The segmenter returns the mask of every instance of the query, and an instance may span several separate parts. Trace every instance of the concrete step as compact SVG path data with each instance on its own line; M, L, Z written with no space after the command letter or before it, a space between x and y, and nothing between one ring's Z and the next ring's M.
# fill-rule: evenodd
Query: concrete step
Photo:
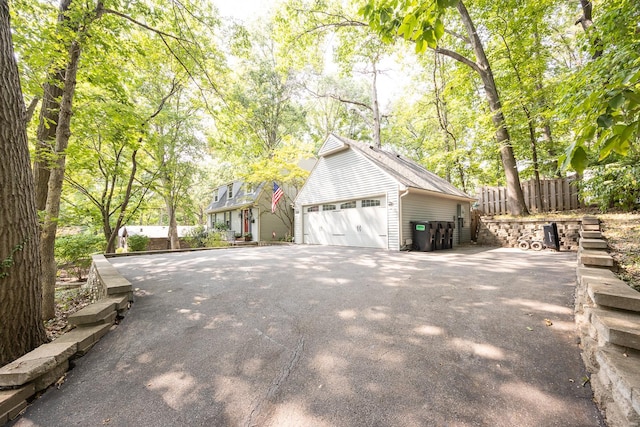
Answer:
M640 315L636 313L603 309L593 308L590 311L592 324L597 332L599 345L603 346L608 343L618 345L618 346L640 350Z
M601 232L599 231L588 231L582 230L581 232L580 230L580 235L582 238L595 239L600 239L603 237Z
M111 329L112 325L110 324L100 324L92 326L81 326L67 332L53 342L69 342L77 344L77 352L79 355L83 355Z
M639 425L640 421L640 353L616 348L609 347L602 349L596 353L596 359L600 367L597 376L599 381L616 396L618 410L622 419L618 419L616 423L613 422L609 425ZM609 415L609 409L606 414Z
M598 218L593 216L586 216L582 218L582 225L599 225L600 222Z
M65 362L77 352L77 342L61 342L57 340L56 341L44 344L12 362L0 368L0 386L21 386L43 375L52 370L57 366Z
M629 286L622 280L615 278L609 278L585 277L582 284L587 286L587 291L592 300L599 306L608 307L636 312L640 313L640 293Z
M604 251L594 250L585 250L587 249L579 251L579 259L580 263L586 266L594 266L613 267L614 264L613 259L608 253Z
M607 249L608 245L606 241L601 239L581 238L579 242L580 246L584 249Z
M600 225L598 224L592 224L594 225L588 224L584 224L583 222L582 226L582 230L585 231L600 231Z
M0 425L3 425L17 416L19 412L27 406L27 401L35 392L34 384L29 384L16 389L0 391Z
M112 298L107 298L87 306L68 317L69 324L78 326L79 325L88 325L100 323L108 323L103 321L110 318L112 313L116 312L118 302Z

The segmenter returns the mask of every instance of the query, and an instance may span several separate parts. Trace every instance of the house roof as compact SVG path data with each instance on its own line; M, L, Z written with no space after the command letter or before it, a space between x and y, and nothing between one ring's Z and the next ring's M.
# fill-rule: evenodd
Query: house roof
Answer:
M444 195L473 200L474 199L444 179L426 169L417 163L398 154L387 151L368 144L331 134L323 147L320 151L319 155L329 155L342 150L340 149L350 148L361 154L400 183L406 187L440 193Z
M252 186L252 192L247 192L247 187L244 181L234 181L233 183L221 186L214 190L213 195L213 200L209 205L206 210L207 213L211 213L231 210L252 205L256 202L265 184L266 183L262 183ZM232 185L232 197L228 198L228 187Z

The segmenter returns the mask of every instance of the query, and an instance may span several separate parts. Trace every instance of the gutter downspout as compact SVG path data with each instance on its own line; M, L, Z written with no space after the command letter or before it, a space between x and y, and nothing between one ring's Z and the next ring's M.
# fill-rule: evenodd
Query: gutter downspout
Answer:
M407 186L406 189L401 195L400 193L399 202L399 217L400 225L399 223L400 235L400 245L399 249L402 250L402 249L405 245L406 239L404 239L403 232L403 228L402 224L403 220L403 206L402 199L409 194L410 190Z

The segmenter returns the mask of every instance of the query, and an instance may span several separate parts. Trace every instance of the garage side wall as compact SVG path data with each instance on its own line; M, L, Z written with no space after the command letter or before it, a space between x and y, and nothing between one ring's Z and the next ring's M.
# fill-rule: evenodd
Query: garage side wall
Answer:
M360 154L349 149L326 157L321 157L298 196L295 208L295 242L299 244L304 243L303 207L310 205L385 195L387 204L388 244L388 250L399 250L399 225L398 182L392 178Z
M470 207L469 202L453 200L434 196L410 194L401 199L402 207L402 222L401 220L402 232L401 242L403 246L407 239L412 239L412 233L410 221L453 221L457 216L458 209L457 204L461 205L463 221L463 227L461 231L456 220L456 227L454 231L454 244L470 242Z
M271 191L263 191L258 200L259 216L260 220L259 225L259 241L279 241L291 236L291 231L290 219L293 215L293 211L290 206L286 197L279 202L276 213L271 213ZM276 236L274 240L273 236L274 232Z

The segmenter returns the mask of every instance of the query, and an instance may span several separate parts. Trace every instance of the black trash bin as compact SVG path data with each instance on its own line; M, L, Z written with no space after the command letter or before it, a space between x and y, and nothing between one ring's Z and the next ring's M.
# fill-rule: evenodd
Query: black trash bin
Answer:
M557 251L561 250L560 249L560 245L557 227L557 223L553 222L552 223L543 225L544 239L544 245Z
M418 251L434 251L434 231L431 224L427 221L411 221L410 223L412 231L412 246L413 250Z
M453 248L453 244L454 226L455 228L454 222L446 222L444 248L447 249L451 249Z
M435 245L434 250L440 250L445 249L445 242L446 224L440 221L434 223L435 233Z

